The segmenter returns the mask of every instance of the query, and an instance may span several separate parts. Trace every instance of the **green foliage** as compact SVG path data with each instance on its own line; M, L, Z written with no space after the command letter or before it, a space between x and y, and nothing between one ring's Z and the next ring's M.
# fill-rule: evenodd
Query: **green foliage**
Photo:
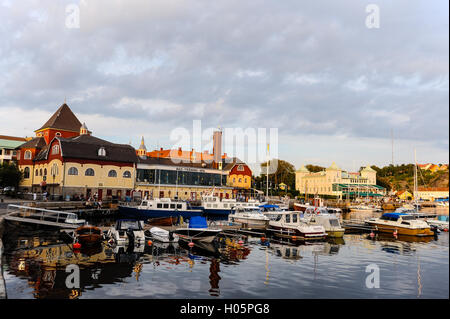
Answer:
M19 184L23 177L23 175L16 165L12 164L9 164L5 162L1 165L0 166L0 187L2 188L10 186L15 188L17 190Z
M318 172L322 171L326 169L325 167L318 166L310 164L306 165L305 168L309 170L311 172Z

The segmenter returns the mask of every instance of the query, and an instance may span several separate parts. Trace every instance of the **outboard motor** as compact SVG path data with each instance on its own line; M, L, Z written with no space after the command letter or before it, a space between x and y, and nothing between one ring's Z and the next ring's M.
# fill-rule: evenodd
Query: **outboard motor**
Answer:
M134 247L135 241L135 237L134 232L132 228L128 228L127 232L126 232L128 239L129 243L128 246L130 247Z

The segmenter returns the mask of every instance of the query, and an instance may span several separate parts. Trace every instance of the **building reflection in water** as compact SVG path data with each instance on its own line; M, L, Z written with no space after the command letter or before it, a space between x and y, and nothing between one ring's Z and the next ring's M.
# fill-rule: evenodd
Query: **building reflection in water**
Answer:
M220 261L217 259L213 258L212 260L211 258L210 271L210 277L209 275L211 289L210 287L209 292L211 296L216 296L216 297L220 295L219 282L221 278L219 274L220 270Z

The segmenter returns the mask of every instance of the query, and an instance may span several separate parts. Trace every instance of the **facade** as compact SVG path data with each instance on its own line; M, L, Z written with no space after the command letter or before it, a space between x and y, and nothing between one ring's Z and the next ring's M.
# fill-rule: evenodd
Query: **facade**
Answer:
M151 198L162 197L178 198L185 200L195 200L200 199L202 195L214 193L216 195L223 198L235 198L241 189L249 189L251 186L251 171L246 164L235 158L228 158L226 154L219 156L206 152L200 153L192 151L187 152L180 149L176 150L163 150L147 152L143 138L140 146L136 153L138 156L138 161L136 167L136 176L135 191L133 195L146 196ZM214 159L220 158L218 164ZM216 146L215 150L220 149Z
M9 136L0 135L0 165L4 163L9 163L18 161L17 160L17 152L16 148L28 140L26 138Z
M23 192L41 193L46 192L55 197L77 196L87 198L96 194L99 200L115 197L121 198L130 194L134 187L136 156L134 148L128 145L116 144L91 136L85 124L81 124L67 105L63 104L43 127L36 131L36 137L18 147L18 161L19 167L23 172L24 178L20 186ZM78 125L78 132L73 131Z
M313 173L308 171L303 165L296 173L296 188L301 194L320 195L335 196L339 198L373 197L377 197L385 195L385 190L383 187L376 185L376 171L369 166L356 173L352 173L342 170L333 162L331 166L320 172Z
M433 187L427 188L423 187L419 187L417 191L417 195L418 199L434 201L435 199L442 198L449 198L449 188L441 187Z
M396 194L397 197L402 200L409 200L413 199L414 196L410 192L406 190L401 190L403 191L398 191Z

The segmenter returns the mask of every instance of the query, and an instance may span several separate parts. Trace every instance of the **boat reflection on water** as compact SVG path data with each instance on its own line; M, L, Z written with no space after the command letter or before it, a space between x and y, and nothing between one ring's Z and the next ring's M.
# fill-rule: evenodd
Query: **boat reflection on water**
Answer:
M143 246L141 251L135 251L126 247L111 247L104 243L77 250L73 250L72 246L61 242L52 243L36 238L28 238L22 237L17 240L14 251L5 251L5 255L8 274L27 280L28 285L33 288L33 297L39 299L72 299L81 297L84 291L100 287L106 284L113 284L125 278L131 277L134 273L137 281L143 265L138 261L143 252ZM73 271L67 271L69 265L75 265L79 267L80 285L77 289L68 288L66 281Z
M378 241L382 251L389 253L403 255L412 255L416 250L415 244L428 243L434 240L434 238L429 236L425 237L407 236L398 235L396 236L388 234L384 234L380 233L372 237L368 234L366 238L374 241Z
M326 242L322 242L314 243L307 244L296 241L280 241L272 239L268 246L271 251L275 256L280 257L284 259L297 261L308 255L318 256L319 255L336 255L339 251L340 245L345 244L343 238L335 238Z

